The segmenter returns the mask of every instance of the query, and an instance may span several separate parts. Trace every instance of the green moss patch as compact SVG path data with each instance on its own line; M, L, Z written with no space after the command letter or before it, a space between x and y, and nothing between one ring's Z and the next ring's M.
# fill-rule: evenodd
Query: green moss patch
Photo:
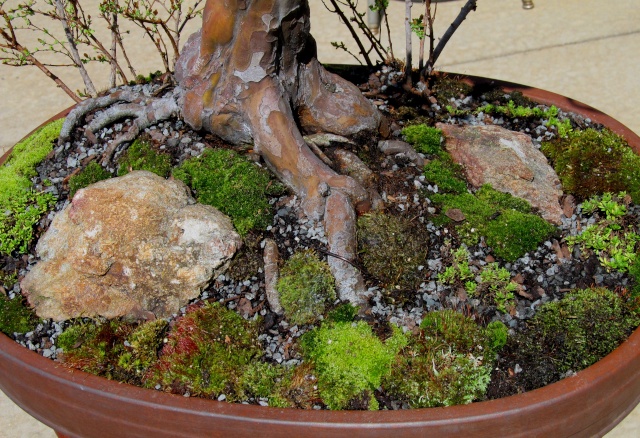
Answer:
M494 323L490 329L484 329L468 318L452 309L425 314L419 334L410 337L408 343L401 351L391 369L391 373L384 379L383 386L391 394L415 408L445 406L470 403L475 400L482 398L488 386L496 352L506 343L507 329L501 322Z
M19 333L25 333L34 330L38 320L34 312L25 305L21 296L11 299L0 295L0 331L8 335L11 335L16 332Z
M123 154L118 161L118 176L123 176L132 171L137 170L143 170L152 172L164 178L168 177L171 171L171 156L165 153L161 153L151 147L150 143L142 139L136 139Z
M9 254L17 250L24 254L33 238L33 226L40 220L41 216L51 208L55 202L54 196L50 194L33 192L30 178L36 175L36 167L53 150L53 142L59 135L63 120L59 120L46 125L28 138L17 144L5 164L0 167L0 253Z
M289 321L295 324L313 323L325 310L325 305L336 299L334 280L327 263L319 259L313 250L305 250L297 253L287 260L280 272L280 277L276 287L279 293L281 304Z
M630 195L635 203L640 203L640 158L629 146L623 138L607 129L600 131L590 128L585 130L572 132L567 138L563 138L543 143L541 150L552 162L553 166L561 181L565 192L571 193L581 200L608 192L615 193L625 191Z
M445 212L450 209L460 209L467 220L457 227L458 234L464 243L468 245L476 245L480 240L483 235L487 244L492 248L495 255L509 261L513 261L534 249L555 231L555 227L536 215L531 213L531 207L527 202L506 193L498 192L486 184L478 190L475 195L470 193L454 194L434 194L431 199Z
M467 185L462 175L462 167L449 159L436 158L424 166L424 174L425 178L429 183L437 185L440 192L458 194L467 192Z
M323 401L331 410L350 408L377 410L378 405L373 393L380 385L383 377L389 372L393 360L397 353L406 343L406 337L399 330L384 343L372 333L371 327L364 322L340 322L333 324L328 324L304 335L303 343L303 357L313 363L318 380L318 390Z
M78 190L79 190L97 182L111 178L111 173L109 172L96 162L92 161L81 171L77 174L72 176L69 180L69 197L72 198Z
M135 384L140 384L145 371L158 359L158 354L168 323L163 320L159 320L136 324L115 320L103 322L82 322L69 326L57 339L58 346L64 350L61 359L65 366L78 369L107 378Z
M214 206L224 213L230 216L238 232L244 236L249 230L265 228L270 222L272 217L271 210L268 200L268 195L283 193L283 187L273 180L269 172L240 156L234 151L224 149L206 150L200 157L196 157L186 161L172 172L174 177L183 181L195 192L198 202Z
M625 301L618 294L603 288L593 288L570 292L562 300L545 304L527 324L527 330L510 340L505 349L505 353L511 358L511 362L520 364L525 372L518 375L519 384L526 390L534 389L560 379L570 372L576 372L593 364L611 352L637 327L640 321L633 301Z
M407 142L411 143L417 151L425 154L434 155L442 151L442 131L436 128L428 126L424 124L418 124L405 127L402 131L402 134Z
M146 387L154 388L158 387L167 392L206 397L217 397L223 393L231 402L240 391L239 386L243 375L251 364L259 359L263 353L257 338L258 327L256 322L245 320L235 312L215 303L193 308L177 321L168 336L167 341L161 351L159 360L150 368L146 374L144 383Z

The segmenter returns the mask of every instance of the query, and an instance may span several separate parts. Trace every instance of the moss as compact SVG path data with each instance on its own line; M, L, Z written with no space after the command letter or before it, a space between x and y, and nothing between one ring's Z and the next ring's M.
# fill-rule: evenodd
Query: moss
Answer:
M33 239L34 235L33 228L39 221L41 217L55 205L56 198L51 194L27 190L17 192L7 199L0 203L0 210L3 214L0 217L0 253L10 255L12 252L17 251L22 254L26 253L29 245Z
M168 326L168 322L164 320L161 319L140 324L128 337L129 350L118 358L118 365L129 372L133 372L140 374L150 367L158 358L158 352L162 344L163 338Z
M607 270L614 270L620 272L627 272L636 262L640 235L636 234L637 226L634 216L627 216L627 209L625 203L625 193L614 195L610 193L606 193L601 196L595 196L582 204L582 211L588 214L598 212L596 223L588 226L580 234L567 237L566 240L570 247L579 245L583 256L587 257L594 253L600 262Z
M383 380L383 386L389 393L413 407L427 407L446 406L469 403L483 396L489 383L491 370L495 361L495 352L501 343L495 333L497 325L490 330L485 330L470 319L452 309L427 313L420 326L420 332L410 337L408 343L401 351L392 367L392 372ZM507 331L505 327L498 329L503 333Z
M291 371L283 366L264 362L257 361L252 363L248 364L238 381L238 385L239 389L238 394L241 398L246 399L253 397L256 398L273 398L276 405L282 403L280 394L284 385L288 383L286 380Z
M326 324L304 335L302 343L304 358L313 363L317 377L319 394L325 404L331 409L344 409L355 400L366 403L358 403L359 406L374 410L379 407L373 395L375 390L380 386L382 379L389 371L395 356L406 342L406 337L398 330L384 343L373 334L369 325L362 321L357 323L341 322L333 324Z
M233 151L222 149L206 150L200 157L196 157L186 161L172 172L174 177L181 180L194 190L198 201L202 203L212 205L231 217L234 224L239 233L244 236L249 230L265 228L271 221L272 217L268 196L283 193L283 186L273 181L268 171L250 162Z
M464 243L468 245L475 245L480 241L480 237L484 236L486 243L492 248L495 255L509 261L513 261L534 249L554 232L555 228L541 218L531 213L531 208L527 202L505 193L498 192L486 184L478 190L475 195L468 193L456 194L437 194L432 196L432 200L445 212L450 209L456 208L461 210L466 218L465 222L457 227L458 234Z
M607 129L600 131L591 128L585 130L572 132L565 138L543 143L541 150L551 161L562 183L565 192L575 195L578 200L583 200L595 195L600 195L606 192L617 192L624 191L630 194L635 203L640 203L640 156L636 155L623 138Z
M77 191L97 182L111 178L112 175L98 163L94 161L92 161L80 172L69 179L69 198L73 197Z
M289 321L295 324L304 324L314 322L318 316L324 313L326 303L336 299L334 280L327 263L318 259L314 251L306 250L297 253L287 260L280 273L280 277L276 287L279 293L282 306Z
M365 267L370 274L384 283L385 287L410 289L419 285L424 275L419 269L425 262L428 251L428 236L424 233L420 233L415 225L407 220L379 213L372 213L360 217L357 222L357 236L359 253Z
M34 312L25 305L21 296L10 299L0 295L0 331L8 335L15 333L25 333L34 330L38 320Z
M58 346L64 350L60 360L68 367L74 368L111 379L134 382L136 381L118 366L120 356L126 352L124 342L133 329L133 326L114 320L105 322L89 322L72 325L65 330L57 339Z
M125 175L131 171L138 170L144 170L152 172L164 178L170 174L171 168L171 157L169 154L161 153L152 148L149 142L141 139L136 139L123 154L118 161L119 168L117 174L121 176Z
M30 178L37 175L36 167L53 150L53 142L59 135L63 120L58 120L48 124L26 139L15 146L6 163L0 167L0 212L4 213L0 217L0 253L10 254L17 249L24 254L33 237L33 227L39 220L41 216L53 206L55 199L51 194L41 193L32 191Z
M356 316L358 312L358 308L350 303L345 303L340 305L333 310L328 314L328 320L334 322L352 322Z
M640 321L635 310L634 301L625 301L618 294L603 288L592 288L568 293L562 300L549 303L539 308L536 314L527 324L527 330L519 334L507 344L505 351L513 363L520 363L526 372L518 374L520 383L527 390L534 389L560 379L570 371L576 372L593 364L615 349L638 325Z
M82 322L71 325L57 338L57 345L64 350L61 359L65 366L78 369L107 378L140 385L144 372L158 359L158 351L161 345L168 324L164 319L137 324L114 320L110 321Z
M467 187L466 183L462 177L462 168L451 160L441 159L434 159L424 166L424 176L427 181L438 186L440 192L460 194L467 191Z
M407 142L411 143L418 152L433 155L438 154L442 149L441 143L442 141L442 131L436 128L428 126L424 124L417 125L406 126L402 131L402 134L405 138Z
M59 119L48 124L41 128L29 137L21 142L15 145L12 152L4 166L8 171L15 175L25 178L30 178L37 175L35 168L41 162L42 162L53 149L53 144L59 135L65 119ZM4 193L4 186L1 193Z
M249 365L258 359L262 354L262 350L257 340L258 322L245 320L235 312L215 303L202 306L193 306L184 316L177 320L173 328L167 337L167 341L161 351L159 359L147 372L144 379L144 385L151 388L158 387L167 392L206 397L216 397L224 393L229 401L233 401L241 391L239 385L243 374Z

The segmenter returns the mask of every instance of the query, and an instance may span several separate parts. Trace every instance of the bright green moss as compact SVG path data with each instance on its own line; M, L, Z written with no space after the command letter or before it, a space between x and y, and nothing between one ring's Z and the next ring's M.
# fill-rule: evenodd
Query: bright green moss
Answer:
M618 294L603 288L594 288L569 292L562 300L549 303L539 308L536 314L527 324L527 330L516 336L506 347L508 355L513 355L513 363L528 364L535 364L536 368L520 376L521 382L527 390L532 389L562 378L569 371L576 372L591 365L611 352L637 327L640 321L633 301L625 301Z
M373 334L370 326L363 322L352 323L348 322L340 322L333 324L328 324L305 334L302 343L304 357L313 363L318 380L318 390L323 402L332 410L348 408L354 402L358 407L376 410L378 406L373 394L380 385L383 377L390 371L391 364L398 351L406 344L406 336L401 333L399 329L384 343Z
M414 125L405 127L402 131L402 134L405 138L407 142L411 143L418 152L432 155L437 154L442 150L441 144L442 136L442 131L436 128L428 126L424 124Z
M460 404L467 404L483 396L489 383L491 370L495 360L495 353L502 345L502 339L506 334L506 327L494 324L490 330L485 330L470 319L452 309L427 313L420 326L422 331L410 337L408 343L397 357L391 372L383 381L384 388L391 394L415 408L422 407L450 406Z
M73 197L77 191L97 182L111 178L112 175L98 163L94 161L92 161L80 172L69 179L69 198Z
M13 299L9 299L3 296L0 296L0 331L8 335L12 335L14 332L25 333L33 330L38 322L38 318L36 317L34 312L24 305L22 297L18 296Z
M58 120L46 125L28 138L16 145L6 163L0 167L0 214L0 253L9 254L17 249L24 254L33 237L33 226L39 221L40 217L54 205L56 199L50 194L32 192L30 178L36 175L36 166L53 150L53 142L59 135L63 120Z
M10 254L16 250L22 254L26 253L29 245L33 239L33 227L37 224L41 217L55 205L56 198L51 193L40 193L29 190L18 191L10 197L4 200L0 205L0 253L6 254Z
M365 267L370 274L384 283L385 287L392 289L398 288L405 289L410 289L419 285L424 275L419 268L425 261L428 251L428 236L424 233L420 233L415 225L404 219L382 213L374 213L361 216L357 222L357 231L358 249L362 260Z
M151 147L148 141L136 139L123 154L118 161L119 168L117 174L121 176L125 175L131 171L138 170L143 170L152 172L164 178L168 176L171 170L171 155L164 153L160 153Z
M640 156L636 155L623 138L607 129L600 131L590 128L585 130L572 132L567 137L543 143L541 151L551 160L565 191L574 195L581 201L595 195L600 195L606 192L618 193L622 191L629 193L635 203L640 203Z
M464 180L461 176L461 167L450 160L438 159L434 159L424 166L424 176L427 181L438 186L440 192L460 194L467 191L467 186Z
M29 137L21 142L15 145L13 150L4 167L9 168L11 173L21 177L30 178L36 175L35 167L46 158L46 157L53 149L54 140L58 138L64 119L59 119L48 124L41 128Z
M498 192L486 184L478 190L475 195L466 193L456 195L450 194L440 194L432 195L432 200L445 212L450 209L460 209L466 218L465 222L457 227L458 233L463 242L468 245L473 245L478 243L482 235L486 242L493 250L494 254L508 261L513 261L534 249L554 232L555 228L541 218L530 213L531 209L527 202L505 193Z
M188 393L194 396L216 397L224 393L231 402L242 392L239 386L243 375L249 365L258 360L262 354L262 350L257 339L258 322L245 320L234 311L214 303L191 309L177 321L167 337L167 341L161 351L159 359L145 374L144 385L150 388L160 387L165 391L182 394Z
M196 157L186 161L172 172L174 177L183 181L195 191L198 202L214 206L230 217L239 233L244 236L253 228L260 229L266 227L271 221L271 208L268 202L268 195L283 193L283 187L273 181L268 171L243 158L233 151L224 149L206 150L200 157Z
M294 324L305 324L314 322L318 317L324 313L326 303L330 303L336 298L334 280L327 263L319 259L313 250L298 252L288 259L280 272L280 277L276 287L279 293L282 306L289 321Z

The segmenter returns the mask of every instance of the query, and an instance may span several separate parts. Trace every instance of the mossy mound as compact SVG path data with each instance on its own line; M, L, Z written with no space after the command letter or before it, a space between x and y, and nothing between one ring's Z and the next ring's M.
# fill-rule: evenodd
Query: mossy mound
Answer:
M111 178L111 173L109 172L96 162L92 161L81 171L77 174L72 176L69 180L69 197L72 198L78 190L79 190L97 182Z
M81 322L70 326L58 337L57 345L64 350L61 359L65 366L108 378L134 384L140 384L145 371L150 366L156 361L168 323L163 320L158 320L139 324L134 324L116 320L102 322Z
M373 334L370 326L363 321L354 323L342 322L326 324L304 335L302 342L302 348L305 359L312 362L316 376L319 394L325 404L331 409L361 409L378 410L378 403L374 396L375 390L380 386L383 377L390 371L391 365L397 353L406 343L406 336L401 333L399 329L395 331L393 336L383 343L378 337Z
M280 272L280 277L276 287L279 294L281 303L287 318L292 324L305 324L314 322L318 317L324 313L325 305L336 299L334 280L327 263L319 259L313 250L305 250L297 253L287 260Z
M16 250L24 254L33 238L33 227L48 210L55 204L55 197L51 194L32 191L31 177L36 176L36 167L53 150L53 142L59 135L63 120L58 120L46 125L26 139L15 146L6 163L0 167L0 210L4 213L0 218L0 253L9 254Z
M123 176L132 171L137 170L143 170L152 172L164 178L168 177L171 171L171 156L165 153L161 153L151 147L150 143L142 139L136 139L127 149L118 161L118 176Z
M480 237L484 237L487 244L492 248L495 255L507 261L513 261L534 249L555 231L555 227L536 215L531 213L531 207L527 202L506 193L499 192L485 184L474 194L467 193L457 194L438 194L432 195L432 199L441 209L443 213L450 209L459 209L465 215L465 222L457 227L458 234L463 243L469 245L475 245L480 241ZM442 222L449 219L441 218Z
M358 249L363 263L369 274L383 282L386 288L412 289L419 285L423 278L424 273L420 270L420 266L425 265L428 252L428 236L426 232L420 232L415 225L405 219L387 215L383 213L372 213L360 217L357 222L357 231Z
M459 194L467 192L467 185L464 179L461 166L455 163L451 159L443 158L434 159L424 166L424 175L427 182L438 186L439 192Z
M261 229L269 225L272 218L272 210L268 200L268 196L283 193L284 189L282 185L274 181L269 172L244 158L231 150L219 149L205 151L201 156L187 160L173 171L173 176L183 181L195 192L198 202L214 206L224 213L230 216L238 232L243 236L252 229Z
M422 124L418 124L414 125L408 126L402 130L402 134L407 142L413 145L416 151L426 154L433 155L437 154L442 151L442 131L436 128Z
M640 324L636 302L623 300L618 294L603 288L592 288L570 292L562 300L545 304L527 324L527 330L509 340L504 352L510 363L522 365L523 372L517 375L518 384L525 390L531 390L561 379L570 372L576 372L593 364L611 352Z
M25 333L34 329L38 321L35 313L26 306L21 296L10 299L0 295L0 332L10 335L14 333Z
M190 309L176 323L167 337L167 341L161 351L159 359L145 374L144 385L150 388L160 388L167 392L212 398L224 393L229 401L233 401L237 394L241 392L239 385L243 381L243 375L252 363L258 361L263 352L257 339L258 327L257 322L245 320L237 313L216 303Z
M501 323L494 323L490 329L484 329L468 318L454 310L445 310L426 314L421 324L419 333L410 337L408 343L401 351L391 368L391 373L383 380L383 386L388 392L413 408L448 406L460 404L467 404L483 396L489 384L491 371L495 360L495 354L506 342L507 328Z
M572 132L566 137L543 143L541 150L551 161L555 170L561 181L565 192L573 194L579 200L584 200L594 195L600 195L606 192L618 192L625 191L630 195L635 203L640 203L640 157L632 150L624 139L611 131L607 129L600 131L591 128L585 130Z

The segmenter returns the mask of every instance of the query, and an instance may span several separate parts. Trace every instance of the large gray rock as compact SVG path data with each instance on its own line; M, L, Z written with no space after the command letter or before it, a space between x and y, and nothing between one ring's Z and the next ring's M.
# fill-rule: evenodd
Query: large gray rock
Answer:
M528 135L508 130L495 125L481 126L458 126L438 123L437 127L443 131L446 139L446 148L455 162L463 166L468 180L476 188L489 183L496 189L526 200L534 207L540 210L542 217L553 224L561 224L563 212L559 203L562 194L561 185L557 175L548 163L546 157L537 149Z
M61 320L77 317L125 317L140 318L167 317L199 295L200 291L234 254L241 244L241 238L235 231L229 218L211 206L196 204L183 183L164 179L150 172L136 171L126 175L97 183L77 192L70 205L57 215L37 246L39 261L21 283L23 292L40 317Z

